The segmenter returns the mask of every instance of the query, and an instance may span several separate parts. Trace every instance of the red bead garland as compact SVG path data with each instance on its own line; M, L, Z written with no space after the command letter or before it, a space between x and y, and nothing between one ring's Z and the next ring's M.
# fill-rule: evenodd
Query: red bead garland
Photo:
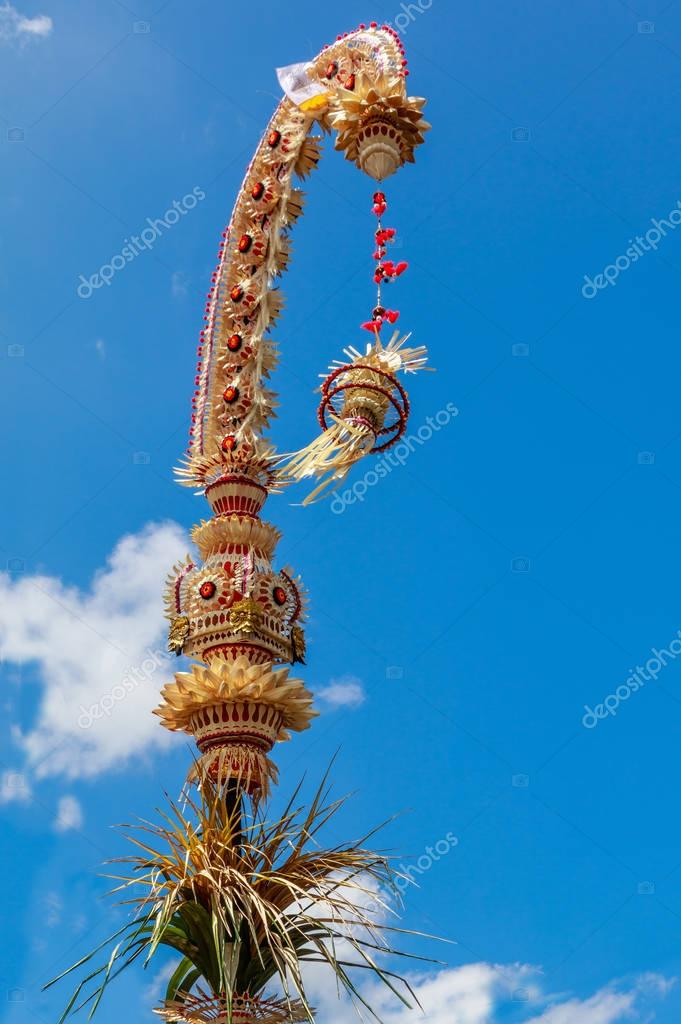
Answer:
M362 328L374 334L379 333L385 321L393 325L399 317L399 311L384 308L381 299L381 286L387 284L399 277L409 268L406 261L395 262L386 258L388 245L394 242L397 231L393 228L384 228L381 219L388 207L387 201L384 192L378 191L374 193L372 211L378 219L378 225L374 236L375 246L373 257L376 264L373 278L378 290L378 302L372 313L371 319L361 324Z

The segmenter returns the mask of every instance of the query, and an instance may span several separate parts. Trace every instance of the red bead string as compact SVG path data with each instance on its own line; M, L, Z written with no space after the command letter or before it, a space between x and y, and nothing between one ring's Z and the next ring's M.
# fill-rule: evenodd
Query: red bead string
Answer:
M362 324L362 328L373 333L379 333L386 322L393 324L398 320L400 315L399 311L386 308L382 302L382 288L402 275L408 268L408 263L404 261L397 262L387 259L388 245L394 242L396 235L396 229L383 227L382 218L388 208L385 195L382 191L374 192L372 212L377 216L377 228L374 235L375 245L373 257L376 264L374 274L374 282L377 286L377 302L370 319Z

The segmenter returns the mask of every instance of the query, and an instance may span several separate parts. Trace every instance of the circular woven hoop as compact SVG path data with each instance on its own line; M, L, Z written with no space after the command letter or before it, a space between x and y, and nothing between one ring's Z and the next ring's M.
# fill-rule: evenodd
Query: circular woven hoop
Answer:
M395 421L375 431L376 437L388 437L382 444L372 447L372 454L379 454L394 445L403 435L406 429L409 412L409 401L406 392L400 383L392 374L364 364L348 364L338 368L326 378L322 387L322 400L318 409L318 418L323 430L328 430L327 413L342 421L343 417L340 410L334 407L333 400L341 394L354 390L372 391L383 395L391 405L396 415ZM368 382L357 384L353 382L335 384L336 380L344 374L356 370L366 370L377 376L386 382L385 386Z

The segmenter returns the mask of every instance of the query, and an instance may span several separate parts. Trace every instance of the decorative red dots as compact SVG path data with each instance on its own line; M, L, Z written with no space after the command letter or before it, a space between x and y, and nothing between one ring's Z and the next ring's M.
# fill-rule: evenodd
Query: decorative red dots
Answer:
M281 606L285 604L287 597L286 591L281 587L275 587L273 590L272 596L275 603L279 606Z
M215 583L209 580L205 580L201 585L199 589L199 593L202 599L207 600L211 599L214 595L217 589Z
M233 404L237 400L239 396L239 391L237 387L233 386L228 386L223 393L223 398L225 402L229 404Z
M233 435L228 435L223 438L221 445L223 452L232 452L236 449L237 445L237 438Z
M238 352L242 345L242 339L241 335L237 334L233 334L228 338L227 345L228 349L233 352Z

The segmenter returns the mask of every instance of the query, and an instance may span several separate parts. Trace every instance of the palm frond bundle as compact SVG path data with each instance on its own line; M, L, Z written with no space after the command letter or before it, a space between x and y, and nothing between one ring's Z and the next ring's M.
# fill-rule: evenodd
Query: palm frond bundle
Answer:
M114 977L141 956L147 964L162 945L182 955L166 989L163 1014L167 1020L199 1021L201 1012L218 1012L202 1019L228 1021L240 1005L238 1024L259 1020L258 1016L243 1017L248 1000L262 1000L273 985L279 1013L285 1005L288 1021L313 1018L303 976L304 964L323 963L330 967L340 988L370 1010L353 979L354 970L365 970L388 987L409 1007L409 985L379 961L388 955L405 955L393 948L391 937L404 931L386 921L397 876L385 854L364 847L367 838L329 848L318 845L318 833L342 808L346 799L331 800L325 779L307 810L297 805L298 788L280 816L269 821L260 809L228 788L204 784L197 797L186 795L182 805L171 800L157 822L123 827L136 852L115 861L128 867L127 873L113 875L121 902L135 909L128 924L59 977L85 965L109 945L109 959L80 982L59 1023L81 1006L91 1005L91 1015ZM187 1015L178 1017L178 1005L187 1003ZM197 988L200 982L211 991L208 997Z

